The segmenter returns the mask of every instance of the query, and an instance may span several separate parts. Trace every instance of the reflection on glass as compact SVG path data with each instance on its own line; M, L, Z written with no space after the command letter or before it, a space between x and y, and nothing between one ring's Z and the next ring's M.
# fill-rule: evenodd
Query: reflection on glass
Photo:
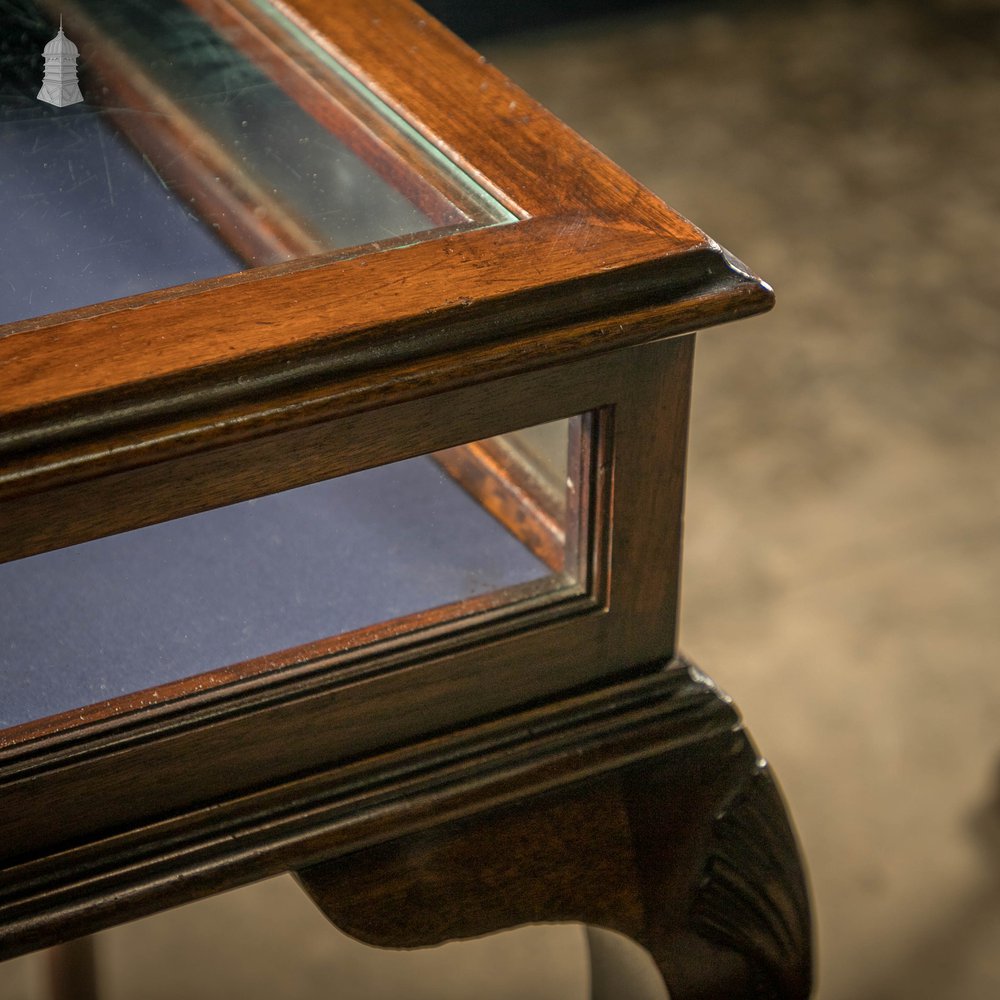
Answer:
M562 420L517 431L436 454L435 458L480 504L502 522L555 572L562 572L567 562L567 442L570 431L570 420Z
M566 445L569 424L569 420L561 420L516 431L505 436L512 446L522 452L525 461L541 478L551 493L556 496L564 496L568 471L568 459Z
M15 0L0 30L0 215L5 221L0 247L5 253L4 281L0 282L0 323L336 249L403 238L445 227L494 224L512 218L276 12L245 2L222 4L201 0ZM76 45L83 102L60 108L36 100L42 77L42 49L57 32L61 14L67 35Z
M281 662L296 662L338 648L331 638L394 619L394 634L428 624L427 612L438 622L481 607L502 606L570 584L576 571L566 542L578 517L565 487L558 491L520 442L532 432L517 432L0 565L0 729L287 650ZM561 448L564 469L570 434L579 434L579 417L540 429L554 459Z

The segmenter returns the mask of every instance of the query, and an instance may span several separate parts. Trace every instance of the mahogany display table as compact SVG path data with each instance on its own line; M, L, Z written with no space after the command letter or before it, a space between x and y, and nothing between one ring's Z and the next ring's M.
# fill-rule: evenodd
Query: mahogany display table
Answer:
M337 925L365 941L405 948L537 921L579 920L591 927L594 996L624 997L626 970L608 928L632 937L652 954L674 998L806 998L810 989L810 910L793 834L774 783L727 698L677 654L676 621L693 330L768 309L772 292L737 261L592 149L420 10L403 0L299 0L273 7L259 0L69 0L39 4L19 39L28 61L55 32L58 13L78 50L82 103L60 108L37 103L30 74L0 104L0 197L13 269L0 296L0 777L0 958L55 945L146 914L289 870Z

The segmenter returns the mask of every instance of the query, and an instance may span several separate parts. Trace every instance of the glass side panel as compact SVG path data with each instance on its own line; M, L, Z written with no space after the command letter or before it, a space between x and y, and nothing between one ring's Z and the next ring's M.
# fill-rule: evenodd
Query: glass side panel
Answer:
M505 435L0 565L0 729L141 691L154 701L162 685L238 663L249 673L334 652L345 634L389 621L394 635L476 610L509 606L572 584L578 563L574 551L579 513L573 509L571 488L555 491L512 435ZM582 417L549 427L549 444L559 426L564 456Z
M525 460L536 472L541 480L554 495L562 495L565 489L568 474L566 442L568 430L568 420L561 420L516 431L505 436L511 445L524 454Z
M0 324L259 266L372 243L399 245L446 228L491 225L513 218L300 31L265 4L203 0L15 0L0 9L0 250L4 263L0 291Z

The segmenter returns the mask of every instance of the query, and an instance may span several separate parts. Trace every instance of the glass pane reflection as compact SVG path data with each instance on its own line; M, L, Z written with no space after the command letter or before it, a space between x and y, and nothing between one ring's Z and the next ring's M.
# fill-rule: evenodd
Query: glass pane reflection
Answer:
M377 241L405 241L444 227L494 224L512 218L327 56L273 12L194 0L72 0L58 3L18 1L0 24L0 215L6 222L0 240L6 266L0 288L0 324L199 279ZM66 35L79 49L78 70L84 102L60 107L39 100L43 48L55 36L62 13Z
M421 613L436 608L435 620L468 611L468 602L505 603L566 584L565 538L570 517L566 490L556 492L520 443L520 432L369 470L0 565L0 729L297 647L306 648L283 658L285 663L317 655L308 645L389 620L399 620L398 631L421 626ZM544 433L554 459L559 439L564 456L579 419L548 426Z

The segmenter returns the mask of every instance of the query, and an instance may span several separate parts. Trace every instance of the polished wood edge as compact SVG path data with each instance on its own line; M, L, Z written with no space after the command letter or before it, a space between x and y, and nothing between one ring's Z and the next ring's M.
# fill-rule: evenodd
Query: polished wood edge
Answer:
M155 387L138 381L129 392L97 393L85 399L33 405L20 413L8 412L0 439L0 498L29 494L67 482L152 463L260 435L380 407L669 336L769 309L773 299L769 289L735 268L719 250L708 248L680 255L667 266L657 259L606 271L596 278L560 281L516 295L491 296L486 271L502 275L502 260L473 267L474 297L388 327L339 330L293 354L281 352L205 371L196 368ZM45 351L18 354L10 348L11 361L38 373ZM323 308L307 311L310 323L325 323ZM11 341L0 341L0 372Z
M284 382L320 374L312 366L322 358L327 379L346 369L375 368L473 346L485 336L490 340L591 316L608 317L631 308L675 302L734 276L717 247L667 248L656 238L625 239L615 228L581 219L553 218L470 231L377 254L282 274L268 281L210 288L195 295L156 302L151 306L63 324L3 338L0 345L5 450L17 446L19 424L68 410L80 424L85 401L127 403L130 393L154 397L156 412L186 402L169 398L191 388L225 390L227 397L272 395L276 375ZM427 268L442 268L447 281L429 280ZM115 344L111 355L102 354L113 331Z
M478 936L528 922L579 921L630 936L651 954L674 1000L804 1000L811 992L812 931L808 893L795 835L773 777L741 728L735 727L688 745L672 745L642 759L527 797L468 814L298 870L299 883L340 929L379 947L425 947L455 938ZM627 994L595 975L594 997L617 998ZM594 972L609 976L607 948Z
M423 741L416 745L362 759L98 840L67 846L57 854L6 862L0 876L0 959L290 869L302 869L326 859L452 820L675 750L694 747L733 734L738 719L728 701L681 662L642 676Z
M142 309L158 302L180 299L221 287L251 284L270 278L325 266L355 257L408 247L419 242L440 239L483 228L482 222L465 222L459 224L431 228L397 236L388 237L366 244L324 250L304 259L294 259L251 268L226 275L196 280L183 284L68 309L0 325L0 340L12 335L20 335L78 321L88 321L117 312Z

